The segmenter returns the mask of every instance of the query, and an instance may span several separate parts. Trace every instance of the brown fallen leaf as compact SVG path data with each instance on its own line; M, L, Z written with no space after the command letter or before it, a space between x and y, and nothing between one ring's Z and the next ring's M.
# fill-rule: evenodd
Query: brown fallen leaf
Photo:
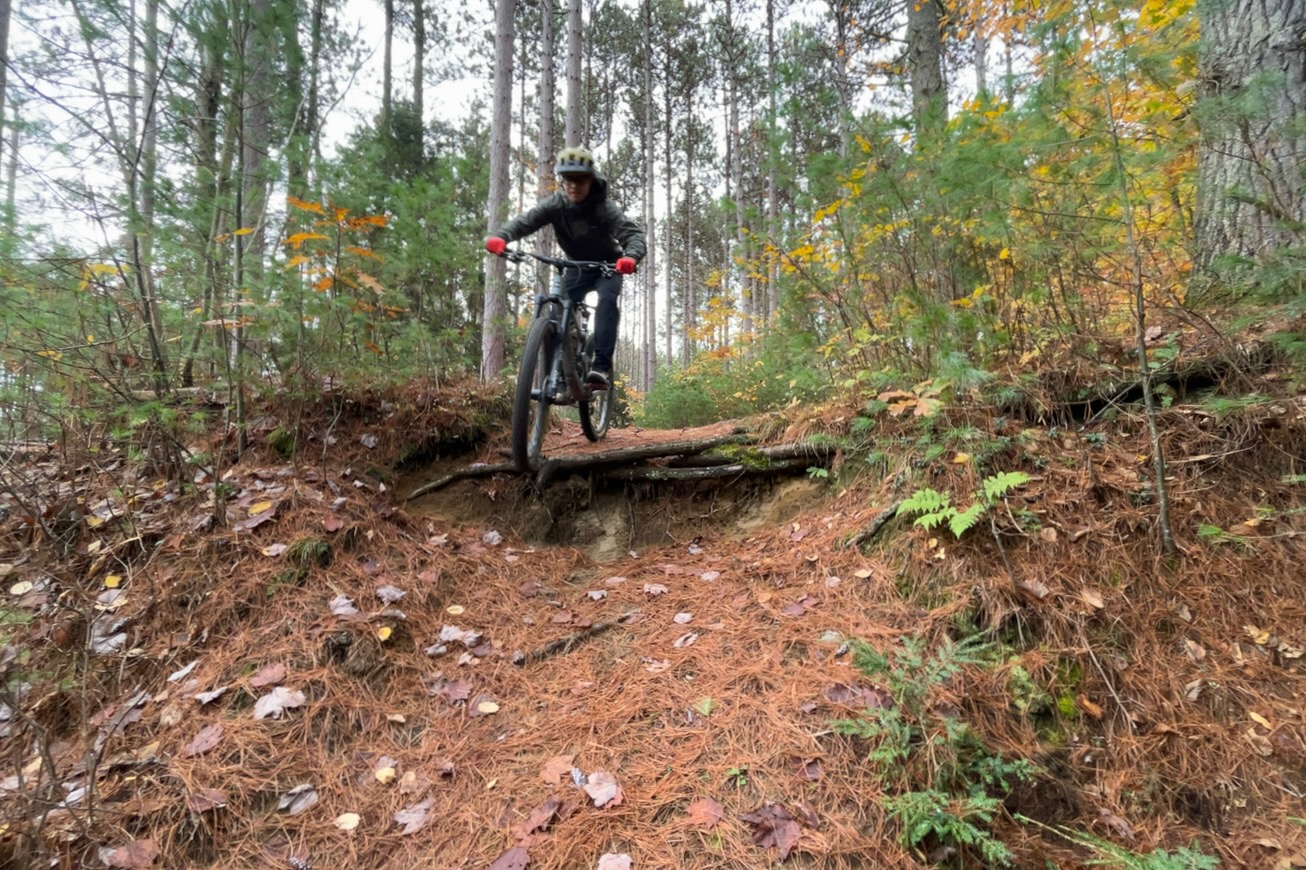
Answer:
M190 811L198 814L226 806L228 802L227 794L218 788L203 788L190 793L187 798L187 807Z
M428 812L433 802L432 797L394 813L393 819L397 824L405 826L400 835L409 835L419 831L426 825Z
M100 849L100 858L108 867L126 870L131 870L153 866L160 853L158 847L149 839L135 841L114 849Z
M215 747L222 738L224 731L222 724L211 724L203 727L195 737L181 750L180 755L185 758L193 757L209 751Z
M286 678L287 669L284 663L275 663L263 667L249 680L250 686L258 688L280 683Z
M593 801L595 806L599 808L620 805L624 798L624 793L620 785L611 774L605 771L596 771L588 776L587 781L583 788Z
M766 848L774 847L778 849L778 859L783 862L796 846L801 836L801 829L797 821L783 806L776 804L767 804L739 818L753 826L752 842L756 845Z
M797 764L797 775L800 780L811 782L816 782L820 780L822 776L822 768L819 759L814 759L806 760L800 759Z
M1106 808L1099 808L1098 813L1099 818L1106 826L1110 828L1118 835L1129 841L1133 841L1135 836L1131 826L1122 818Z
M516 832L519 837L524 837L548 828L557 816L561 802L557 795L550 795L545 801L531 810Z
M710 797L704 797L691 802L687 808L688 824L710 830L723 818L724 808L722 804Z
M568 754L553 756L546 761L541 771L541 777L545 783L552 785L557 784L564 776L568 776L574 764L574 755Z
M531 861L526 849L519 846L508 849L503 853L489 866L488 870L525 870Z
M1081 693L1076 695L1076 704L1081 710L1092 718L1098 720L1102 719L1104 712L1102 708L1091 700L1085 695Z
M1026 597L1038 602L1045 600L1050 593L1049 587L1040 581L1036 580L1027 581L1023 580L1016 584L1017 590Z

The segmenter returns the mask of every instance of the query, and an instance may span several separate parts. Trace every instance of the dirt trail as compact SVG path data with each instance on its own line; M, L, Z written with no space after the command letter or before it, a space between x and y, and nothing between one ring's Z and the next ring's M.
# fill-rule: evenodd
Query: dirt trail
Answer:
M10 675L56 673L75 664L74 692L26 677L22 742L7 741L21 779L0 779L0 867L43 852L59 867L90 866L106 848L117 866L451 868L595 868L604 856L630 855L636 868L897 867L922 865L931 851L947 866L980 866L977 855L931 838L907 849L886 806L938 772L917 748L958 715L992 753L1032 759L1041 773L1009 794L988 828L1026 866L1078 866L1095 854L1050 832L1061 824L1143 851L1197 841L1234 867L1306 853L1294 798L1306 764L1299 656L1306 630L1296 489L1274 483L1302 435L1298 410L1267 411L1257 447L1223 453L1212 429L1192 430L1190 455L1234 457L1217 468L1181 464L1175 504L1234 527L1237 517L1260 517L1234 545L1213 549L1185 527L1187 574L1153 561L1146 503L1137 500L1142 433L1115 430L1083 469L1084 441L1036 431L1006 461L1041 469L1002 517L1003 551L981 533L957 540L896 522L865 551L848 544L903 493L894 487L920 460L909 451L876 474L603 487L579 474L539 492L517 475L468 480L400 507L394 495L470 460L501 461L502 440L438 465L388 477L367 453L381 439L432 428L429 420L399 421L377 401L331 432L338 451L300 465L259 452L193 493L121 467L44 470L51 493L81 492L92 516L58 542L38 539L17 510L4 515L7 607L26 621L3 659ZM890 657L916 637L931 650L986 627L1005 646L995 667L964 669L932 690L901 761L881 769L867 759L879 742L841 734L833 727L891 696L852 664L848 641L860 638ZM560 454L723 434L732 423L698 430L616 430L599 446L567 427L551 434L545 452ZM974 470L950 455L939 457L928 480L961 495L975 489ZM208 526L214 495L226 509L225 528ZM39 842L12 834L43 818ZM1270 517L1250 497L1279 506Z

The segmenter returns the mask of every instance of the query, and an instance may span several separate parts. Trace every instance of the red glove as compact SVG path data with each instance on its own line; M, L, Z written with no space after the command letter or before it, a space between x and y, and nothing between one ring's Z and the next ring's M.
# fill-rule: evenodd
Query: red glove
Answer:
M489 252L496 255L502 255L506 247L506 241L502 238L494 236L488 236L485 241L485 249Z
M627 257L623 257L616 260L615 268L618 273L624 275L634 274L636 271L637 263L633 258Z

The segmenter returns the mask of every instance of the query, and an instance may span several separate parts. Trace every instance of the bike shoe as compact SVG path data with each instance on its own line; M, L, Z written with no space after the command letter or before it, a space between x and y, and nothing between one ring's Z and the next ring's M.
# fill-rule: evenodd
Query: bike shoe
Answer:
M606 390L610 388L610 375L606 372L596 369L591 369L586 378L586 384L592 390Z

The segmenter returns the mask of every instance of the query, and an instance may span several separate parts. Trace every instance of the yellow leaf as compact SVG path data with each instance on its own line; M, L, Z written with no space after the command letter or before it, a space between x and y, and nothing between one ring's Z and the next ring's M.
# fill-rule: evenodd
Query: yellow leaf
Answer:
M383 642L387 641L393 635L393 629L388 626L381 626L376 633L378 638Z
M1254 711L1249 711L1249 717L1255 722L1268 730L1273 731L1274 727L1269 720Z
M1270 636L1270 632L1249 624L1244 626L1244 630L1247 635L1256 645L1263 646L1269 643Z
M86 340L87 344L94 344L95 340L93 335L87 335Z
M284 267L287 271L305 263L309 261L309 257L305 255L296 255L288 260Z
M287 196L287 204L298 209L324 215L324 210L321 204L305 201L292 196Z
M111 589L120 587L122 579L120 575L110 575L105 578L104 586Z
M465 611L465 607L456 604L454 605L449 605L446 609L447 613L455 616L463 614Z
M971 461L972 457L969 453L958 451L954 457L953 462L957 464L963 464Z
M251 234L254 232L254 228L250 227L243 227L234 231L231 235L238 236L243 236Z
M1011 256L1009 248L1004 247L999 253L999 260L1008 260Z
M267 511L273 507L274 502L269 500L256 503L252 505L248 508L248 516L254 516Z
M86 521L89 528L96 528L104 524L104 519L95 515L88 515Z
M377 769L374 774L377 781L383 785L387 785L394 781L397 772L394 767L387 766Z
M311 240L326 240L330 237L319 233L308 233L307 232L293 234L286 239L285 244L290 246L297 247L303 244L303 242Z

